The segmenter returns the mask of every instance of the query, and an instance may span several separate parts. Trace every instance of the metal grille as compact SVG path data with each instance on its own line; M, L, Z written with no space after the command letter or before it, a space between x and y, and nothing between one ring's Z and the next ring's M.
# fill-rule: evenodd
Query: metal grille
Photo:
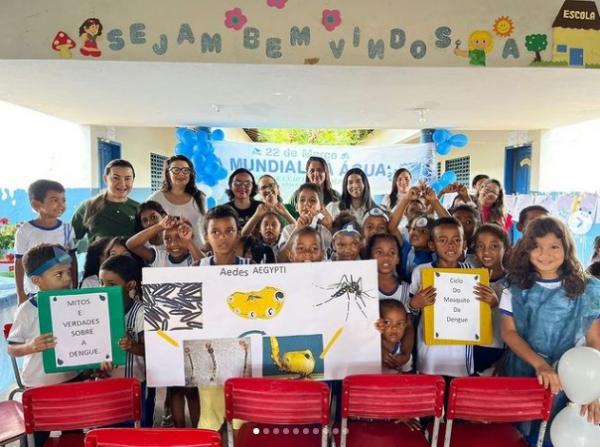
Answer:
M470 185L470 156L466 156L445 161L445 171L454 171L457 177L457 181L462 184L466 185Z
M152 191L156 191L160 189L162 183L162 179L164 167L164 164L168 157L154 153L150 153L150 167L151 187Z
M437 179L439 179L440 178L442 174L441 169L441 162L437 162Z

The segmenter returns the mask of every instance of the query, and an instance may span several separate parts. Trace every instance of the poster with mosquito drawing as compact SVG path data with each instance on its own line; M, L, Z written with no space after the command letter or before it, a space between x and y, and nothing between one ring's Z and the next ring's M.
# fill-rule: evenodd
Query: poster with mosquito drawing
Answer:
M372 261L259 265L207 266L176 268L145 268L143 274L144 301L148 303L145 320L145 336L147 379L150 386L192 386L215 383L220 385L229 377L262 376L335 380L350 374L380 372L380 336L373 323L379 318L376 262Z

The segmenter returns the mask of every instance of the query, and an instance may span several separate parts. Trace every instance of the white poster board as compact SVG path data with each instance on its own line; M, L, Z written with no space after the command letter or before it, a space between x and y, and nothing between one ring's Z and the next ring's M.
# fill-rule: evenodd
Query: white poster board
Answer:
M145 337L147 380L149 386L168 386L220 384L229 377L244 375L278 377L324 379L341 379L350 374L363 373L377 373L381 371L381 354L380 335L373 325L379 316L376 261L354 261L344 262L257 265L208 266L179 268L145 268L143 272L145 310Z
M436 300L434 304L434 335L435 339L456 340L464 340L476 342L481 341L480 326L480 302L475 298L474 289L479 282L479 275L471 274L457 274L442 272L437 272L435 276Z
M112 360L112 352L108 297L106 293L92 293L68 297L53 297L50 301L53 334L58 341L55 348L57 367L68 367L98 363Z

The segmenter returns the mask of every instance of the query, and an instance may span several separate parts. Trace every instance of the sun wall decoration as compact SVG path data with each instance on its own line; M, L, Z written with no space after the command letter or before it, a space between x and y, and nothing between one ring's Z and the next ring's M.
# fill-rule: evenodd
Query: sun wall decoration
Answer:
M501 16L496 19L493 26L493 29L496 34L501 37L510 37L514 31L515 27L513 21L507 16Z

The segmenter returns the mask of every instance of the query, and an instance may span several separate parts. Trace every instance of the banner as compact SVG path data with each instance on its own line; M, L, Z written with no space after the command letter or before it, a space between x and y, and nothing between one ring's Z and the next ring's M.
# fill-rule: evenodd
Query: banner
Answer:
M436 180L435 160L434 155L435 148L433 144L401 144L386 146L322 146L258 143L237 143L222 141L213 143L215 154L230 173L239 168L245 168L251 171L257 179L265 173L277 178L284 202L288 201L292 194L305 180L306 174L305 169L308 158L312 156L321 157L328 161L333 187L341 193L343 176L349 168L361 168L368 176L372 195L376 200L385 194L389 194L393 175L397 169L403 167L411 172L415 184L419 179L431 182ZM207 192L209 197L213 197L220 204L229 200L222 194L227 186L227 178Z
M371 260L347 262L216 266L177 268L144 268L143 273L143 287L145 307L145 341L147 378L149 386L193 386L223 383L227 378L244 376L325 379L342 379L349 374L381 372L381 352L380 335L373 324L379 317L376 262Z

